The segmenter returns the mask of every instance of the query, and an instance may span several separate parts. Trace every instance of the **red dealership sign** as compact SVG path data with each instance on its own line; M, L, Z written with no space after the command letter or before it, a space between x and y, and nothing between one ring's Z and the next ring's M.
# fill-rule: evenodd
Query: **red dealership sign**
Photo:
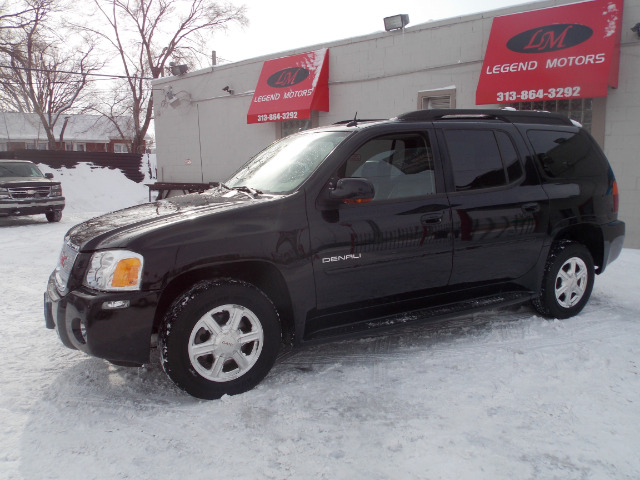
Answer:
M322 49L315 51L267 61L264 63L247 116L247 123L258 123L309 118L311 110L329 111L328 80L328 49Z
M618 77L620 34L623 0L595 0L499 17L494 18L476 94L476 105L528 101L600 97L607 96L607 86L617 87Z

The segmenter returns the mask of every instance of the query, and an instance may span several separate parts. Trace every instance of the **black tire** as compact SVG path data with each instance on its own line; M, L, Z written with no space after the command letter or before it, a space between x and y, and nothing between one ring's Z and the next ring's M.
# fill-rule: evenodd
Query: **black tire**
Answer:
M595 271L593 259L588 249L584 246L575 242L563 241L553 246L547 260L544 276L539 297L533 300L533 305L542 315L553 318L564 319L577 315L584 307L589 299L593 288Z
M48 222L60 222L60 221L62 217L62 212L61 210L57 210L52 212L48 212L45 214Z
M233 395L245 392L255 387L270 372L278 353L281 340L281 329L276 308L266 295L254 286L247 283L229 279L200 281L175 300L163 319L159 334L159 348L163 370L176 385L191 395L204 399L216 399L226 394Z

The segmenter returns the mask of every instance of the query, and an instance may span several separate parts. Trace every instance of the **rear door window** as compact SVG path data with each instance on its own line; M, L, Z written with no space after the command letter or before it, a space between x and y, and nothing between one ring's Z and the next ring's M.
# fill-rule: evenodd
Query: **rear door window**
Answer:
M513 143L507 133L501 131L462 129L446 129L444 134L452 167L456 191L464 191L497 187L503 186L516 180L522 176L523 172L520 160Z

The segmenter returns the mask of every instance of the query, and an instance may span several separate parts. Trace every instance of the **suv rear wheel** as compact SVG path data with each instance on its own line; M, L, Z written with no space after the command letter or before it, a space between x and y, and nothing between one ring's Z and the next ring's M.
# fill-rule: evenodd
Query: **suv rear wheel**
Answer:
M175 300L164 319L159 333L159 343L162 366L167 375L181 388L193 396L205 399L216 399L225 394L234 395L250 390L264 378L274 364L280 345L281 331L277 312L274 305L262 292L252 285L234 280L226 279L199 282Z
M594 281L594 265L592 257L588 249L583 245L568 241L564 241L555 245L552 249L547 260L540 296L533 301L534 306L542 315L562 319L568 318L577 314L584 308L590 296Z

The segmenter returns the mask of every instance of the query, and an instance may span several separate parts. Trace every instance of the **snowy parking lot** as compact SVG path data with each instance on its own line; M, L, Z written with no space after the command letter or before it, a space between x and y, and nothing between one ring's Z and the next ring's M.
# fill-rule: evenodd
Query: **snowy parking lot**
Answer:
M123 368L63 347L54 331L44 328L42 297L48 276L55 265L65 232L74 224L106 210L146 199L146 191L112 170L53 172L62 181L68 204L60 224L49 224L43 216L0 219L0 439L0 479L334 479L640 479L640 255L640 251L627 249L596 281L591 301L578 317L562 321L542 319L528 306L401 328L384 335L313 346L281 359L265 380L252 392L211 402L196 400L174 387L156 361L141 368Z

